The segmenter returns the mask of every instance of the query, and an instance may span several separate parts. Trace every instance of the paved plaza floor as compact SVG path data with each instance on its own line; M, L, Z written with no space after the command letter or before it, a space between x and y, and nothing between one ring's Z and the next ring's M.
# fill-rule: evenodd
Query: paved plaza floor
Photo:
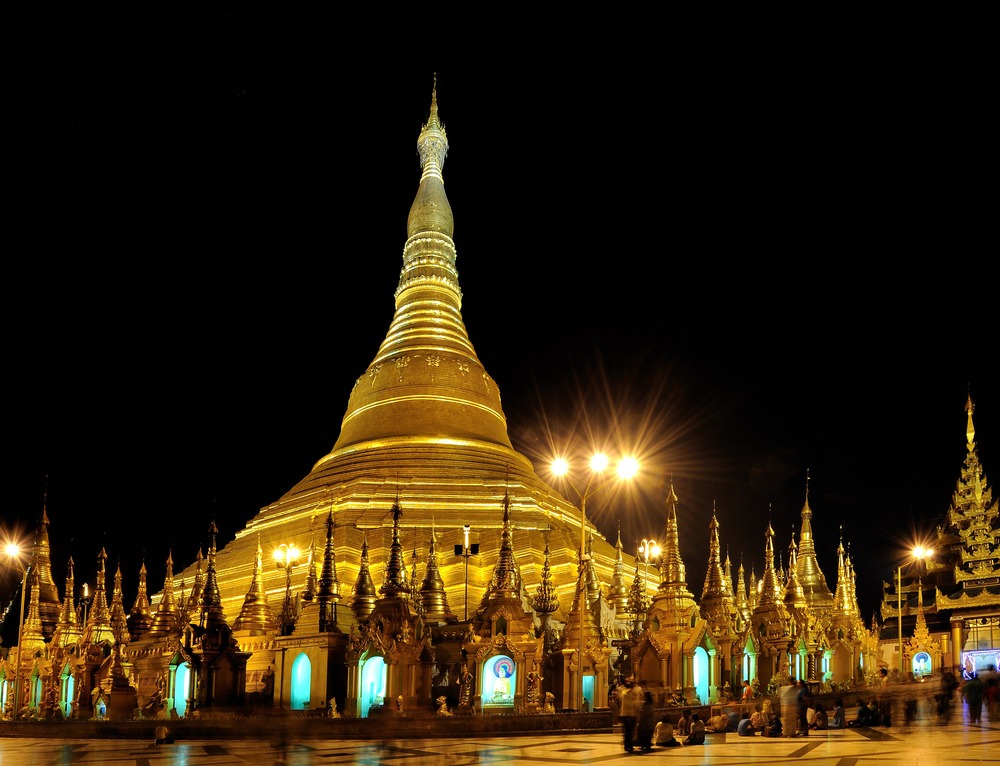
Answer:
M0 738L0 766L216 766L252 764L258 766L364 765L435 766L538 766L542 764L615 764L651 762L672 766L710 765L723 766L785 764L856 766L968 766L972 764L1000 764L1000 722L984 722L978 725L958 721L945 725L922 722L905 729L899 727L812 732L808 738L739 737L734 733L710 734L705 745L664 749L655 747L651 753L624 753L620 733L515 736L395 740L390 733L381 741L290 739L284 743L251 740L188 740L158 746L148 741L114 739Z

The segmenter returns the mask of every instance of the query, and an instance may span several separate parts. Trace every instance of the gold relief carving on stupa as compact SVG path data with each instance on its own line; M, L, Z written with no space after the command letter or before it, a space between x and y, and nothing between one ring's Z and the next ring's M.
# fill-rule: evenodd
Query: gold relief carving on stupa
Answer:
M410 359L409 355L396 358L394 362L396 368L399 382L403 382L403 370L409 365Z
M370 381L370 387L374 387L376 378L381 370L384 363L378 363L373 365L369 370L368 374Z
M491 393L490 378L488 374L485 371L481 374L484 381L487 393Z
M440 355L428 355L426 358L426 363L429 369L431 383L434 383L434 368L440 367L441 361Z
M456 360L457 366L459 372L463 377L470 372L470 363L460 360Z

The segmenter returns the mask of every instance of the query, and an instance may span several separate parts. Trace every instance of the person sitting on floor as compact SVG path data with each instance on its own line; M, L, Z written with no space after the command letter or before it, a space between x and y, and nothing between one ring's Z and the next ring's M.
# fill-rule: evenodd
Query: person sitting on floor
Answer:
M743 713L740 722L737 727L737 732L738 736L754 736L754 729L752 723L750 713Z
M757 733L763 730L768 721L767 717L763 713L761 704L756 704L754 711L750 716L751 724L753 728L753 733Z
M697 713L691 713L690 732L684 741L683 745L704 745L706 729L705 724Z
M677 722L675 727L677 735L682 736L686 736L689 732L691 713L690 709L683 709L681 715Z
M828 722L828 727L832 729L838 729L847 727L845 710L843 704L842 699L838 698L834 702L833 718Z
M869 727L877 725L877 717L875 713L863 698L860 698L856 718L849 725L853 727Z
M810 728L817 730L824 730L828 729L828 716L821 702L817 701L815 709L815 713L813 721L810 725Z
M653 740L655 745L661 747L673 747L681 745L674 737L674 727L669 716L665 715L655 727Z
M727 720L726 731L736 732L742 716L734 710L729 710Z

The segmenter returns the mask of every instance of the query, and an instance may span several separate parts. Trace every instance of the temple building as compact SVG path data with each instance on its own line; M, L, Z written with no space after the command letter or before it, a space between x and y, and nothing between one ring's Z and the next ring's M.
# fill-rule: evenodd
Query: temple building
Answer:
M121 570L115 572L109 606L104 549L98 557L97 586L89 615L73 603L72 560L64 602L60 602L48 559L48 515L45 509L36 536L26 643L33 651L6 655L0 664L0 696L10 717L14 686L32 714L84 717L125 716L122 704L101 707L126 682L136 692L127 705L154 717L258 705L358 716L448 707L459 715L539 712L548 693L561 710L603 710L618 677L634 676L656 693L658 703L719 701L746 678L772 686L790 673L831 684L859 684L875 665L875 638L858 616L854 570L841 540L834 593L819 566L807 482L799 539L790 541L787 573L775 561L774 533L768 522L760 539L767 563L760 579L739 566L736 581L714 509L703 509L710 561L699 600L694 596L680 548L676 494L672 482L662 510L663 541L650 569L607 538L512 446L497 384L481 364L462 320L453 217L442 175L449 147L434 88L417 144L421 175L408 218L394 313L380 347L351 390L338 437L329 451L281 497L262 508L218 551L213 520L209 553L175 575L170 550L163 584L147 584L144 564L138 575L138 596L126 614ZM969 525L955 508L956 536ZM981 571L979 558L967 572Z
M1000 514L978 454L973 416L975 407L970 394L966 403L966 453L951 501L938 526L928 555L910 557L897 571L894 583L883 583L881 647L885 664L889 667L920 676L948 667L967 678L986 669L1000 667Z

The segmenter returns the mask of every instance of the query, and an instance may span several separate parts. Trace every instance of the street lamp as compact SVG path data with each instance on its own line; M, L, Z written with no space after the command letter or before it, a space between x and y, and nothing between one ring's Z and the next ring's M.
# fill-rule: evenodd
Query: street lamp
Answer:
M582 490L570 477L570 466L566 459L558 458L551 463L550 469L553 475L564 479L566 483L575 493L579 501L581 534L580 559L579 607L580 627L578 668L580 697L578 709L584 712L584 616L586 612L586 585L584 579L585 561L589 558L586 549L586 500L617 479L627 480L634 478L638 471L638 461L634 458L625 458L619 461L615 475L605 478L604 474L610 462L608 457L600 452L590 458L590 471Z
M641 556L644 564L643 581L643 607L647 607L648 571L649 562L658 559L662 551L661 547L657 541L643 538L637 550L637 555Z
M21 587L21 595L18 634L17 653L15 662L14 687L14 700L13 715L15 720L19 717L20 705L20 684L21 662L21 652L23 641L23 632L25 605L25 597L27 581L31 566L24 567L20 560L21 549L16 543L11 543L6 546L6 554L12 560L16 560L23 573Z
M902 677L905 673L904 667L903 650L902 615L901 576L902 563L897 569L897 607L898 629L899 669ZM933 555L933 549L928 548L918 545L913 548L910 553L910 559L922 562Z
M82 594L80 601L82 605L82 627L85 628L87 621L87 612L90 601L89 585L84 581L81 588Z
M465 557L465 621L468 621L468 585L469 581L468 577L469 557L479 553L479 543L473 543L470 545L469 537L470 538L471 525L463 525L464 539L464 544L455 545L455 555Z
M300 550L295 546L282 543L274 552L273 556L277 566L286 570L286 589L284 601L281 613L281 635L289 635L291 627L294 621L294 612L291 602L291 583L292 571L300 557Z

